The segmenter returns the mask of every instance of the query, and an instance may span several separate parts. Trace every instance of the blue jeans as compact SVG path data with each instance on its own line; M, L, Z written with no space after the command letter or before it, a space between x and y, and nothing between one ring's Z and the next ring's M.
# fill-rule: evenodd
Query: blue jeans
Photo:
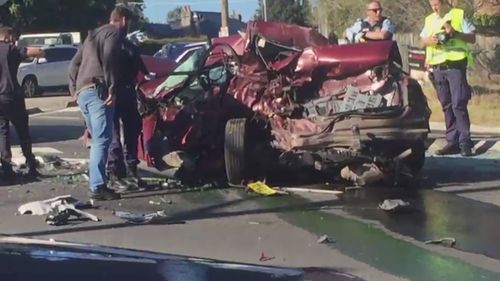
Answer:
M90 188L93 193L104 187L107 183L106 172L106 165L109 146L111 142L113 133L113 121L114 107L105 105L104 101L107 97L107 91L101 87L93 87L79 92L78 100L78 104L84 116L87 128L89 129L91 136L91 144L89 164L89 168Z

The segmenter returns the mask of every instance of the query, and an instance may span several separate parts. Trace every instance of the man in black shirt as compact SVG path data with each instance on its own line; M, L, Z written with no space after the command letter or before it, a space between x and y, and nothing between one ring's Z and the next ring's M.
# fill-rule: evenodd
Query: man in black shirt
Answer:
M0 29L0 149L2 169L4 173L7 177L12 177L14 174L11 163L12 157L9 134L9 120L13 124L18 134L21 148L29 170L29 175L34 176L38 175L36 168L36 161L32 151L32 145L29 130L28 114L26 108L23 93L17 79L18 67L23 60L29 57L40 57L44 55L43 51L39 48L23 47L16 46L16 33L12 27L2 26Z
M120 66L117 87L117 96L115 109L114 122L113 139L110 146L107 169L111 179L115 181L117 187L125 189L133 186L121 181L123 178L127 177L137 180L137 166L139 162L137 155L138 138L142 128L142 123L141 118L138 112L137 103L136 83L138 74L148 75L148 72L140 54L139 48L126 39L121 47ZM120 120L123 125L123 137L124 141L122 146L120 130L121 132Z

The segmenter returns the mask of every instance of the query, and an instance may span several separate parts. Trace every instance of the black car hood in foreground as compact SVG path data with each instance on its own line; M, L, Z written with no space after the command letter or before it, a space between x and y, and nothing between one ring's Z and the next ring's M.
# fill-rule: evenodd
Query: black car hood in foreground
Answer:
M312 268L306 269L293 269L230 263L172 255L115 248L86 244L59 242L0 236L0 280L11 281L37 280L66 281L114 281L142 280L196 281L221 280L234 281L257 280L262 281L271 280L275 281L288 280L305 280L324 281L328 280L341 281L348 280L353 281L362 280L353 276L327 269Z

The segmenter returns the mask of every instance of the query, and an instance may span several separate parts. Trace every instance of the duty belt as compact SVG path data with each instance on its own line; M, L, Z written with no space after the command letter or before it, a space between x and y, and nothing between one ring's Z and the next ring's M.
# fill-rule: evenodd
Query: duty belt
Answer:
M447 61L443 63L435 65L432 66L433 69L443 70L452 69L466 69L467 65L467 59L461 59L463 60L453 61Z

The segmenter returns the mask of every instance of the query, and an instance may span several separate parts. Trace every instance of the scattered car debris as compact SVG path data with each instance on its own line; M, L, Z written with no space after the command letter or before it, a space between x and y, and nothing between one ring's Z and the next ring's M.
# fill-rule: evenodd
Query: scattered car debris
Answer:
M343 194L343 192L341 191L336 190L318 189L304 188L286 187L282 187L284 188L279 188L280 191L293 193L296 192L301 193L299 192L306 193L312 193L329 194L334 195Z
M151 205L159 205L157 206L161 205L161 202L156 201L152 200L149 200L148 204L149 203Z
M71 217L74 216L79 219L83 218L97 222L101 220L98 217L90 213L79 210L80 209L93 208L93 202L91 201L82 203L70 195L64 195L41 201L35 201L21 205L18 209L18 213L22 215L47 215L45 221L50 225L62 225L67 224Z
M325 244L334 243L335 241L335 240L330 238L329 236L325 234L326 235L322 235L317 241L317 243L321 244Z
M402 200L400 199L387 199L389 200L384 200L384 202L378 206L380 207L379 208L385 211L393 211L391 212L397 211L408 210L410 207L410 203Z
M113 210L112 214L124 220L128 223L133 224L145 224L152 223L159 220L167 217L165 211L160 211L153 213L145 214L131 213L133 212L117 211Z
M261 252L261 255L259 259L260 262L264 262L269 261L275 259L275 257L273 256L267 256L263 253L265 252Z
M452 237L445 237L441 239L431 240L430 240L423 242L426 244L439 244L448 247L454 247L456 243L456 239Z
M357 186L365 186L379 181L385 177L385 176L378 167L374 164L362 164L360 165L356 165L348 166L344 167L341 171L341 177L346 180L353 182Z
M249 189L250 189L256 193L261 194L259 195L269 196L273 195L278 194L278 191L270 187L264 183L260 181L256 181L258 182L251 183L247 185Z
M18 209L18 213L22 215L44 215L48 214L53 207L51 207L55 204L73 204L79 201L75 199L70 195L64 195L60 196L41 201L36 201L28 203L21 205Z
M56 226L65 225L69 222L71 216L75 216L79 219L84 218L95 222L99 222L101 220L97 216L77 209L72 205L58 205L51 209L45 220L47 224Z
M165 197L160 197L160 200L165 203L169 205L173 204L173 201L169 199L163 198Z

